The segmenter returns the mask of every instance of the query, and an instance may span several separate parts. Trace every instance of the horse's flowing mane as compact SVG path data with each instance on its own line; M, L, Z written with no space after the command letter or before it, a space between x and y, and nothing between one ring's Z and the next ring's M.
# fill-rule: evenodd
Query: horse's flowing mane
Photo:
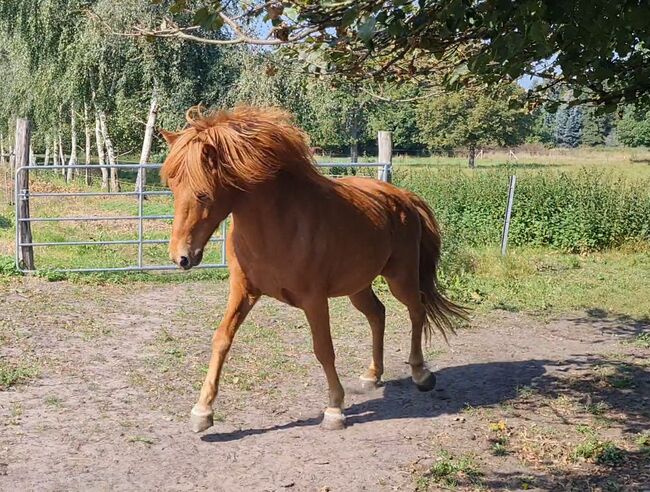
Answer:
M217 186L229 186L244 190L273 177L284 170L316 180L322 175L316 169L306 134L292 123L292 117L286 112L276 108L262 108L239 106L230 111L204 112L199 105L189 109L186 115L187 125L185 129L173 135L174 141L169 154L161 171L161 177L165 182L172 180L187 186L197 195L206 195L212 198Z

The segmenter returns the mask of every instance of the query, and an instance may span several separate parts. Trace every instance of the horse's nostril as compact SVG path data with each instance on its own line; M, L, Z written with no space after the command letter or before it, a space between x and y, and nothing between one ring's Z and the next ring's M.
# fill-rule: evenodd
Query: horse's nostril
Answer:
M189 261L188 257L185 256L181 256L179 262L179 266L183 268L186 268L188 265L189 267Z

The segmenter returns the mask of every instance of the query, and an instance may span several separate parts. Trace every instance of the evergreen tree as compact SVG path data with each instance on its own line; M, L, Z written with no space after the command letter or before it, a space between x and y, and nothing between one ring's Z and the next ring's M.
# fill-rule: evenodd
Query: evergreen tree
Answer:
M572 107L570 108L565 106L557 110L556 117L556 123L555 142L557 146L572 147L577 147L581 142L583 124L582 109L579 107Z
M612 123L613 119L611 114L597 115L594 107L586 107L583 113L582 145L592 146L605 145L612 130Z
M532 123L529 135L527 136L526 141L530 143L540 143L546 145L551 145L555 144L556 124L556 115L547 111L544 107L536 111L531 115Z

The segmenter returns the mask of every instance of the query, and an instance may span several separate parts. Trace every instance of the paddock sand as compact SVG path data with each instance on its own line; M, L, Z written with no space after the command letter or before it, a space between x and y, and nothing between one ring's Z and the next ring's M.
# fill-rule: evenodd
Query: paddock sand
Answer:
M650 441L645 446L642 432L650 430L650 350L632 341L649 328L648 322L596 311L541 317L498 311L478 316L446 344L436 338L426 356L439 377L436 390L420 394L410 381L407 365L409 330L405 311L383 292L388 309L385 386L365 394L358 392L358 378L370 356L370 335L365 321L344 298L331 302L339 372L346 389L347 430L325 432L318 425L327 398L324 376L312 353L303 313L268 299L261 301L240 331L230 355L218 401L215 426L200 435L190 432L188 416L207 364L212 326L218 321L227 296L227 283L94 285L65 282L51 283L34 278L11 280L0 285L0 353L5 363L19 367L24 380L0 391L0 490L225 490L274 491L441 490L650 490Z

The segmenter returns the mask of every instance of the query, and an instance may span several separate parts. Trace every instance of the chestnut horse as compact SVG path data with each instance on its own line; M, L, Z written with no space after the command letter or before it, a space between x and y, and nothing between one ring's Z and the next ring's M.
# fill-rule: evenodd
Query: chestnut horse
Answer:
M382 274L394 296L408 308L412 329L409 362L414 383L424 392L435 386L435 376L426 368L422 350L423 331L433 324L443 333L453 330L454 318L466 316L464 310L442 296L437 287L436 272L441 246L440 229L428 205L416 195L383 182L365 178L347 178L334 181L318 172L304 133L293 125L288 113L275 109L238 107L233 110L207 114L197 107L187 111L188 126L178 133L162 132L171 149L161 172L174 194L174 218L169 249L171 260L186 271L200 263L206 243L222 221L231 213L232 221L226 245L231 286L225 315L214 335L208 371L198 401L191 411L192 430L199 432L212 426L213 407L223 364L237 330L262 294L304 310L311 330L315 355L326 373L330 400L321 425L327 429L344 428L344 391L335 368L335 354L331 338L328 304L329 297L348 296L354 306L366 316L372 332L372 362L361 377L364 387L379 385L382 377L385 308L371 288L372 280Z

